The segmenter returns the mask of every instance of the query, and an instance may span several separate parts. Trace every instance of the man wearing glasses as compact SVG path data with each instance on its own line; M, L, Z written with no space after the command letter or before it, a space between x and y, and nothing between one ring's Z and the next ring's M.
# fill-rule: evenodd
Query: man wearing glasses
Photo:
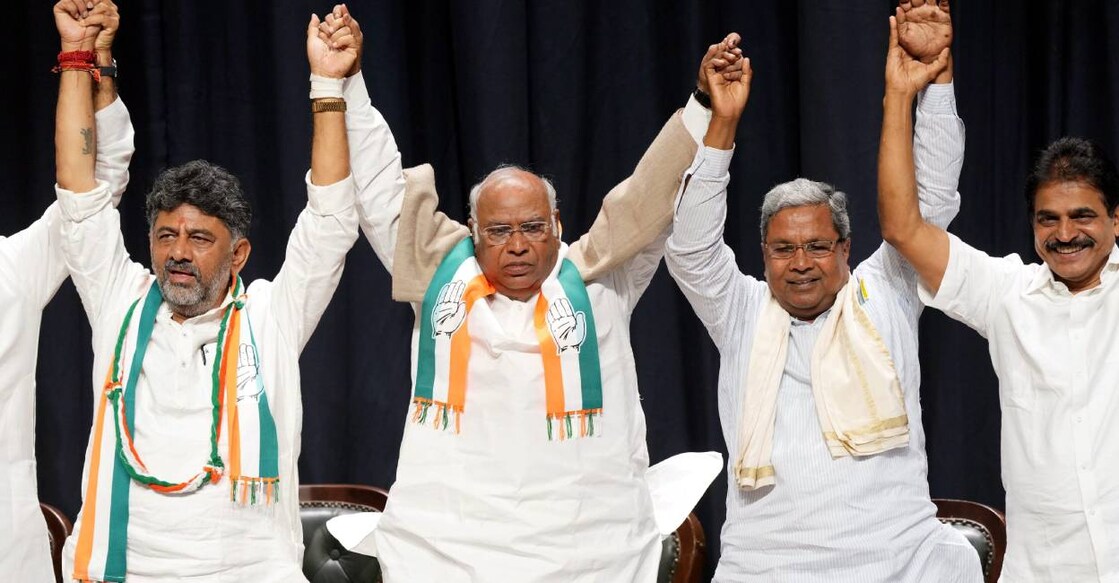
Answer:
M765 283L739 272L732 250L722 242L733 135L720 143L708 142L692 163L688 185L677 204L673 233L666 244L666 264L722 354L718 390L722 429L729 453L727 512L715 582L748 581L976 582L983 579L977 556L962 536L938 522L929 496L920 409L917 324L921 309L914 270L886 243L852 271L847 265L852 241L846 196L829 185L802 178L774 187L760 206ZM952 23L934 5L907 1L900 11L929 35L904 35L905 49L921 75L916 142L917 175L921 178L921 208L926 219L944 227L959 211L956 189L963 152L963 126L955 111L948 52Z
M707 115L695 99L664 127L629 178L605 197L603 212L587 234L569 246L562 242L555 190L548 180L521 168L503 167L492 172L469 192L470 217L465 226L440 213L430 166L403 171L395 141L382 116L372 106L357 68L346 82L348 131L363 231L393 278L393 298L411 303L417 314L412 337L414 381L395 482L373 539L386 582L440 581L446 583L514 580L523 583L602 581L650 583L657 577L661 546L645 475L648 465L644 422L629 334L630 315L657 268L671 217L671 200L707 126ZM710 49L704 63L731 77L742 77L737 34ZM324 36L339 25L361 30L341 5L325 22Z

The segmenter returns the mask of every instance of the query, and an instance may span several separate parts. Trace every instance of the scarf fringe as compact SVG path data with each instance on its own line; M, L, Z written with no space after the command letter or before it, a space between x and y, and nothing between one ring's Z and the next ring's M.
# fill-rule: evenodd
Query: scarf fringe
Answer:
M267 478L242 476L237 478L230 478L230 500L236 504L243 506L273 506L279 499L279 478Z
M461 419L463 411L461 407L454 406L422 397L413 397L413 413L410 421L418 425L430 425L433 429L445 431L450 430L455 434L461 433Z
M601 430L601 424L602 408L566 412L559 414L548 414L547 419L547 431L549 441L563 441L567 439L594 437L596 433L595 423L598 422ZM575 420L578 419L578 430L576 433Z

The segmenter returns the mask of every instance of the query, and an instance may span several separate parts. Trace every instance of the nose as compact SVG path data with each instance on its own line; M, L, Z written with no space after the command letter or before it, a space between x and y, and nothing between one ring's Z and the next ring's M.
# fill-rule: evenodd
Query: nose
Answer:
M808 256L804 248L799 246L794 252L793 257L789 259L789 266L790 270L800 273L808 272L813 266L813 261Z
M1062 242L1070 242L1078 236L1078 231L1073 222L1067 218L1062 218L1059 223L1055 234L1058 240Z
M523 255L528 252L529 248L527 240L520 230L514 231L505 245L505 252L518 256Z
M173 260L178 261L192 261L192 250L189 244L189 238L185 237L176 237L169 249L168 257Z

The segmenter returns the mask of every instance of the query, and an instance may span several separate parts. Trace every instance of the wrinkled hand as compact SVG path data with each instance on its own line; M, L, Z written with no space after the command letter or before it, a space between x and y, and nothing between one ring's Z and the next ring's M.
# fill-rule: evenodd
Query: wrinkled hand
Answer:
M561 297L552 303L547 314L547 322L559 354L571 350L578 352L587 335L585 315L582 311L575 312L567 299Z
M87 24L91 22L100 24L101 28L96 37L94 51L107 53L111 51L112 44L120 24L120 19L117 5L111 0L100 0L93 10L90 17L86 19Z
M948 0L901 0L895 11L899 33L899 44L913 58L927 64L932 63L944 49L950 48L953 38L953 31Z
M347 26L340 27L329 40L324 40L320 35L320 27L322 23L317 16L313 14L308 25L307 34L307 54L312 74L330 78L344 78L357 60L357 50L351 29Z
M93 19L92 13L96 2L84 0L61 0L53 6L53 13L56 26L59 33L63 51L93 50L96 37L100 29L100 24L86 19Z
M719 70L719 58L712 59L704 63L703 73L706 78L712 104L711 108L713 116L731 119L738 119L741 115L748 100L752 75L752 70L749 58L740 57L735 65L738 70L728 75L726 68ZM731 33L727 38L740 56L742 50L737 46L740 40L736 33Z
M697 86L704 94L711 95L710 84L705 70L711 65L729 81L737 80L742 75L742 51L738 46L741 39L737 33L732 32L718 43L710 45L701 61L697 77Z
M339 31L344 28L348 28L353 39L356 50L356 60L345 76L350 77L360 72L363 49L363 35L359 23L350 14L345 4L337 4L319 26L319 37L325 42L330 43L340 38Z
M926 64L916 59L900 46L897 17L891 16L889 20L890 24L890 35L885 74L887 92L898 92L908 94L916 94L934 80L948 66L949 58L949 49L945 46L932 62Z
M466 315L466 308L463 298L466 283L459 281L450 281L441 288L432 311L433 333L433 338L443 335L450 336L460 327Z

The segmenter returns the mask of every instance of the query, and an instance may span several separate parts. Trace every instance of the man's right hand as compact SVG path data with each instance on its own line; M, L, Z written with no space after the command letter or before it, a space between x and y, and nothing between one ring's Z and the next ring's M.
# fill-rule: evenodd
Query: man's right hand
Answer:
M904 50L915 59L926 64L932 64L944 49L950 48L953 38L953 31L948 0L900 0L895 13L898 25L899 43Z
M359 23L353 18L345 4L334 5L332 12L327 15L319 26L319 37L325 42L331 42L337 39L340 30L348 28L351 36L351 44L356 50L357 55L354 63L345 75L350 78L360 72L364 38Z
M61 0L54 5L53 12L57 30L60 36L62 52L81 51L92 51L95 46L95 41L104 18L103 14L94 14L94 9L100 2L73 0Z
M742 51L739 45L741 38L737 33L732 32L718 43L710 45L700 64L697 76L697 88L703 93L710 96L711 92L710 84L706 72L709 65L713 65L718 72L724 75L725 79L729 81L737 80L742 75Z

